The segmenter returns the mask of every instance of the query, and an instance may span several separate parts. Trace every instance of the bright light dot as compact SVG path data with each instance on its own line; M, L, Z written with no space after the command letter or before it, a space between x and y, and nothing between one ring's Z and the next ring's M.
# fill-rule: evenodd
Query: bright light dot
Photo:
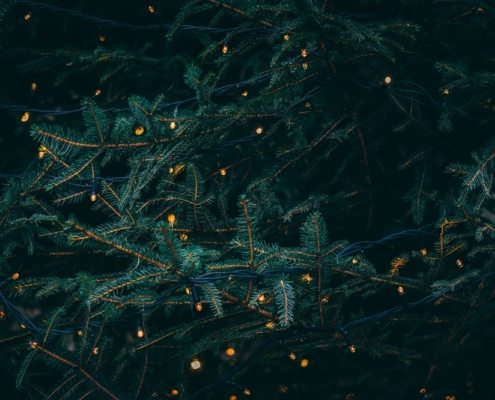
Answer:
M235 350L233 348L229 348L226 350L226 354L229 356L233 356L235 354Z
M384 81L385 81L386 84L390 84L392 80L393 79L389 76L387 76Z
M195 370L196 370L200 368L201 368L201 362L199 360L195 359L191 362L191 368Z
M303 367L304 368L308 366L309 362L307 359L303 359L300 364L302 368Z

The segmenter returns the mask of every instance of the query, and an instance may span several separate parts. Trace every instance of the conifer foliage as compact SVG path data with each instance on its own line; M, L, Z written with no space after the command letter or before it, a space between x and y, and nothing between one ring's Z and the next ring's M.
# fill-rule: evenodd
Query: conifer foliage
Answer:
M238 398L249 395L255 399L415 399L487 398L495 392L495 386L483 364L492 359L495 281L494 71L495 7L487 2L451 1L203 0L172 2L19 0L0 3L0 140L2 190L0 200L0 379L5 399L93 399Z

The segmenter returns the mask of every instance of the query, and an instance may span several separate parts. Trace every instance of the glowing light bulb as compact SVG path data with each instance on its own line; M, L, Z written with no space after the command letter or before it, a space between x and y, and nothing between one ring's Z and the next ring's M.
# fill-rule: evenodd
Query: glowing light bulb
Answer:
M137 337L139 338L143 338L145 334L143 329L142 328L138 328L136 334Z
M296 358L296 357L295 353L291 352L288 356L291 360L295 360Z
M97 354L98 354L99 349L97 348L99 347L95 347L92 349L92 353L96 355Z
M14 273L12 276L13 281L14 280L17 280L19 278L19 274L18 273Z
M140 126L140 125L136 127L134 132L135 132L136 135L139 136L143 134L145 129L144 128L144 127Z
M426 255L427 253L427 249L425 248L421 249L420 251L422 255Z
M229 48L227 44L224 44L222 47L222 52L223 54L227 54L229 50Z
M461 268L463 267L463 263L462 260L458 259L457 258L456 263L457 267Z
M263 132L263 128L261 127L257 127L255 131L257 135L258 134L262 134Z
M420 389L419 393L424 394L422 393L426 393L426 389L425 388L421 388L423 389Z
M223 168L219 170L220 175L225 176L227 174L227 170L224 168Z
M40 160L44 158L45 154L45 152L43 151L38 151L38 159L40 159Z
M309 67L308 63L303 63L302 66L303 69L306 70L307 70L308 66Z
M151 13L154 13L155 11L153 6L149 5L148 7L148 11Z
M180 236L180 240L185 241L189 238L188 237L187 234L183 233L181 233Z
M283 38L284 38L285 41L288 41L290 38L291 37L287 34L285 34Z
M384 81L387 85L391 83L392 79L390 76L386 76L388 77L385 77Z
M443 95L449 95L450 91L449 93L449 89L445 89L443 92Z
M229 399L230 400L237 400L237 397L233 395L234 396L230 396Z
M6 317L5 312L1 311L0 312L0 320L4 320Z
M172 167L170 167L168 171L170 175L171 174L174 172L174 168Z
M355 345L351 345L350 347L349 345L349 351L352 353L356 353L357 349L356 349Z
M301 277L302 282L310 283L313 279L309 273L306 274Z
M301 360L300 366L303 368L307 367L309 363L310 362L306 359L302 359L304 360Z
M189 288L187 286L185 289L186 294L188 294L188 296L191 292Z
M101 35L100 37L99 35L99 40L102 42L104 42L106 38L105 36Z
M176 127L176 124L173 120L170 124L170 128L173 129L177 128Z
M26 122L28 121L30 116L29 112L26 112L22 115L21 120L22 122Z
M357 258L353 258L352 261L353 264L355 264L359 263L359 260Z
M31 86L31 90L34 91L37 89L37 84L36 83L32 83Z
M77 333L78 336L82 336L83 335L83 331L82 330L78 330Z
M27 21L31 19L32 14L33 13L29 12L28 13L24 15L24 19Z
M38 345L38 343L34 341L32 341L31 343L30 341L30 346L32 349L36 349Z
M301 51L301 56L303 57L307 57L308 53L306 48L302 48Z
M174 214L169 214L167 217L168 223L173 226L175 223L176 219Z
M192 369L195 370L199 369L200 367L201 369L201 363L198 359L194 359L193 361L192 359L191 365L190 363Z
M99 89L97 89L94 94L96 96L102 95L101 94L101 90Z
M229 348L226 350L226 354L229 356L233 356L235 354L235 350L233 348Z
M248 91L245 91L240 94L244 97L248 96Z
M273 322L268 322L265 326L269 329L274 329L275 327L275 323Z
M259 294L257 298L257 299L259 303L263 303L265 301L265 297L264 294Z
M26 326L24 324L20 324L20 326L22 329L26 329Z
M179 394L178 390L174 389L171 391L171 395L174 396L180 395Z
M397 289L399 294L401 295L405 293L405 291L403 287L401 286L400 285Z
M92 193L90 197L90 199L93 203L94 202L97 200L97 196L96 193Z
M199 301L197 304L196 302L195 308L198 312L202 311L203 307L201 303Z
M243 394L247 396L251 394L250 390L246 388L246 389L243 390Z
M279 392L282 393L286 393L288 390L287 386L280 386L279 388Z

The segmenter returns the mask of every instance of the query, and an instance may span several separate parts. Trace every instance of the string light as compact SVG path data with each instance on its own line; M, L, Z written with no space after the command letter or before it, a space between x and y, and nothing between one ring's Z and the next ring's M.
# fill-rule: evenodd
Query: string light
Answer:
M458 268L462 268L464 265L461 259L457 259L456 262L456 264Z
M306 70L307 70L308 66L309 67L308 63L303 63L302 66L303 69Z
M97 89L94 94L96 96L100 96L101 94L101 90L99 89Z
M187 295L191 294L191 292L188 286L187 288L186 286L185 290L186 294L189 294Z
M351 393L351 394L346 395L346 400L350 400L355 399L355 395Z
M145 128L144 127L140 126L140 125L136 127L134 133L138 136L142 135L143 134L145 129L143 129Z
M175 224L176 218L174 214L169 214L167 217L168 224L169 223L172 227Z
M100 37L99 35L99 40L102 42L104 42L106 38L105 36L101 35Z
M40 159L40 160L44 158L45 154L46 154L44 150L42 148L45 146L40 146L38 152L38 159Z
M179 394L178 390L174 389L171 391L171 395L174 396L180 395Z
M310 362L306 359L302 359L300 363L300 366L303 368L307 367L309 363Z
M246 388L246 389L243 390L243 394L247 396L249 396L251 394L250 390Z
M285 41L288 41L290 38L291 37L287 34L285 34L283 38L284 38Z
M0 311L0 320L2 320L6 319L6 316L4 311Z
M24 324L20 324L20 326L22 329L26 329L26 326Z
M172 121L170 124L170 128L173 129L177 128L176 127L176 125L175 121Z
M301 281L308 283L310 283L313 279L308 272L307 274L306 274L301 277Z
M148 11L151 13L154 13L155 11L153 6L149 5L148 7Z
M237 397L234 395L233 395L229 397L229 400L237 400Z
M288 387L286 386L280 386L279 388L279 392L282 393L286 393L288 391Z
M449 95L450 94L449 89L445 89L443 92L443 95Z
M229 48L227 44L223 44L222 48L221 50L223 54L227 54L229 50Z
M78 336L82 336L83 335L83 331L82 330L78 330L77 333Z
M142 329L141 327L137 329L136 336L139 338L143 338L145 335L143 328Z
M31 343L30 341L30 346L32 349L36 349L38 347L38 343L34 341L32 341Z
M257 300L259 303L263 303L265 302L265 298L264 294L259 294L257 298Z
M170 175L171 174L174 172L174 168L172 167L170 167L168 171Z
M235 354L235 350L233 348L229 348L224 352L229 356L233 356Z
M274 322L268 322L265 326L269 329L274 329L276 325Z
M257 135L258 134L262 134L263 133L263 129L260 125L260 127L257 127L255 131Z
M32 15L31 11L30 13L29 11L28 13L24 15L24 19L27 21L29 21L31 19Z
M426 393L426 389L425 388L421 388L423 389L420 389L419 393L423 394Z
M248 91L244 91L240 94L244 97L248 96Z
M201 312L203 308L202 304L203 303L199 302L195 304L195 307L196 311Z
M187 234L183 233L181 233L180 236L180 240L185 241L189 238L188 237Z
M225 168L221 168L219 171L220 175L225 176L227 174L227 170Z
M356 349L355 345L350 345L349 347L349 351L352 353L356 353L357 349Z
M303 57L307 57L308 53L306 48L302 48L301 51L301 56Z
M97 194L93 192L90 196L90 200L93 202L95 202L97 199Z
M37 84L36 83L32 83L31 86L31 90L34 91L37 89Z
M97 355L99 350L98 347L94 347L92 350L92 353L95 355Z
M403 287L401 286L400 285L397 289L399 294L402 295L406 292L405 291Z
M193 370L197 370L197 369L201 368L201 362L197 359L193 359L190 365Z
M17 273L15 273L11 276L14 281L18 279L19 278L19 274Z
M427 249L425 248L421 249L420 251L422 255L426 255L427 253Z
M358 264L359 262L360 261L356 258L353 258L352 261L353 264Z
M26 122L28 121L30 116L29 112L26 112L22 115L21 120L22 122Z
M390 84L392 80L393 79L389 76L385 77L384 81L386 85Z
M291 352L288 356L291 360L295 360L296 358L296 357L295 353Z

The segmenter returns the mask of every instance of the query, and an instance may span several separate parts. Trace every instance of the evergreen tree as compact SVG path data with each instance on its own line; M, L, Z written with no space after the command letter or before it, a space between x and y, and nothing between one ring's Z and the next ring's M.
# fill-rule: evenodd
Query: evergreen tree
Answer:
M0 319L1 383L7 399L194 399L234 399L249 395L255 399L486 399L495 392L489 366L494 315L495 261L494 159L495 7L488 2L457 1L193 0L182 2L121 2L4 0L0 5L0 59L1 177L4 183L0 199Z

